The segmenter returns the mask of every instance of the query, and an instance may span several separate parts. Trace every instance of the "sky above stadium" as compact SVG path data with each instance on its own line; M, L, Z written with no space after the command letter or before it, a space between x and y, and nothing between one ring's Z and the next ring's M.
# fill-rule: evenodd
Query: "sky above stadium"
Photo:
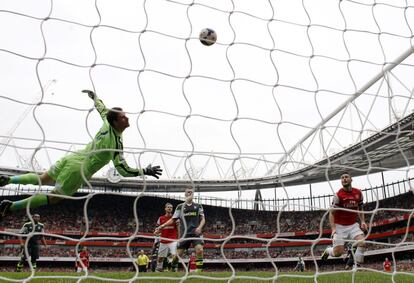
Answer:
M34 155L41 168L47 168L67 152L80 149L91 140L102 123L91 102L81 89L94 89L108 107L121 106L128 114L132 126L124 132L124 144L127 149L126 157L131 166L144 166L149 163L159 164L165 169L163 178L227 179L257 177L293 171L341 150L382 129L412 111L413 73L413 56L409 57L390 74L341 110L341 106L384 67L384 63L391 62L411 47L414 27L414 1L374 1L314 1L168 1L162 0L140 1L1 1L0 6L0 63L1 143L8 146L1 148L0 165L25 167L38 146L43 147ZM217 43L208 48L198 41L198 32L205 27L213 28L219 37ZM319 130L313 129L331 114L339 112ZM296 144L309 132L315 132L301 144ZM106 175L108 166L97 175ZM280 167L281 159L289 162ZM369 178L364 177L365 183L369 185Z

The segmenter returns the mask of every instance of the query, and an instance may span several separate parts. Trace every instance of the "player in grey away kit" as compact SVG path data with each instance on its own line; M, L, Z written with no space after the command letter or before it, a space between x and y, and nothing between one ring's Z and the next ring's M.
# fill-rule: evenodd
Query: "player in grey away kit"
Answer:
M185 191L186 202L178 205L171 219L156 228L156 233L160 230L169 225L174 221L180 220L180 234L182 238L177 247L177 256L174 257L172 264L173 271L175 270L178 262L178 256L182 257L184 250L188 250L192 244L193 245L196 253L196 271L198 272L202 271L203 265L203 247L204 243L202 239L202 229L205 224L205 218L202 205L193 202L193 197L194 191L192 187L188 187ZM199 238L197 239L187 239L189 238Z
M47 248L47 244L43 235L34 235L27 240L29 241L27 244L28 252L33 269L37 269L37 260L39 257L39 245L40 239ZM40 223L40 214L33 214L34 226L32 222L26 222L20 230L20 234L28 234L33 232L40 233L44 231L44 224ZM24 240L20 236L21 245L22 247L20 257L21 257L17 265L16 269L17 273L22 271L25 260L27 259L24 246ZM34 227L34 232L33 230Z

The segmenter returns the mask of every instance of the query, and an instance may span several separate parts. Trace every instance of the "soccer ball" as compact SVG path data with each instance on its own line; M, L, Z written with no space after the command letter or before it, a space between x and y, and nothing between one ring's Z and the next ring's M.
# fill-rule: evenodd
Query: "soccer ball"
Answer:
M215 31L209 28L206 28L202 29L199 35L199 39L202 44L208 46L209 46L215 43L217 39L217 35Z

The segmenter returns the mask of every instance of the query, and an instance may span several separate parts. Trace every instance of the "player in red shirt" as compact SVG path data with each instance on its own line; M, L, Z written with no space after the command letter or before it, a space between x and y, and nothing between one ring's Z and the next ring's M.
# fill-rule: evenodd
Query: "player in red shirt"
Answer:
M357 264L363 263L365 246L364 239L364 232L361 230L367 230L367 225L365 221L363 210L363 196L361 190L352 187L352 178L348 172L344 172L341 176L342 187L334 196L331 210L329 213L329 221L332 229L333 247L328 247L321 256L322 261L326 261L329 256L338 257L344 253L344 245L345 241L353 240L355 242L353 246L357 246L354 257ZM337 208L342 208L355 211L356 212L334 209ZM359 216L360 224L357 221L357 216Z
M392 263L387 259L389 258L385 258L385 261L383 263L383 270L386 272L391 272Z
M192 252L190 257L189 260L189 272L195 272L197 268L196 263L196 257L195 252Z
M77 272L85 271L83 272L86 272L89 268L89 252L86 247L83 247L82 251L79 254L79 260L78 258L76 262Z
M155 233L160 236L160 244L158 252L157 263L156 271L161 272L163 271L163 267L162 269L164 258L168 257L168 253L171 253L172 256L175 257L177 250L177 245L178 233L177 222L174 221L170 224L165 226L164 224L172 218L173 205L170 203L165 203L165 214L159 217L157 223L157 227L163 225L163 229L156 229ZM167 240L172 239L173 241Z

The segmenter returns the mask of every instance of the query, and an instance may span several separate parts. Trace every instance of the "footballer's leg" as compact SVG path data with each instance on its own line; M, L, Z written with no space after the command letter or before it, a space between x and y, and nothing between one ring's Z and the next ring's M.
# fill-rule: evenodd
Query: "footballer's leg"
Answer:
M177 248L176 257L175 255L171 263L171 268L174 273L177 269L177 267L179 260L179 258L181 258L185 250L188 250L191 245L192 241L184 238L177 243Z
M337 257L341 256L344 252L344 246L345 242L344 240L346 231L342 231L345 229L339 225L338 226L337 224L336 231L332 236L332 240L333 246L326 248L321 257L322 262L325 262L329 257L329 256L333 257Z
M170 268L167 268L171 270L173 269L172 265L173 259L177 257L177 252L178 242L174 241L169 244L169 249L170 255L172 258L172 259L170 262L168 259L168 267ZM182 256L182 251L181 254Z
M357 247L355 253L355 260L356 264L360 264L364 262L364 256L365 248L364 235L362 234L363 235L359 235L354 238L357 242Z
M30 257L32 266L35 271L37 268L37 260L39 257L39 246L35 245L37 246L32 246L30 250Z
M25 259L26 261L26 256L25 251L23 245L21 251L20 255L20 259L18 263L17 264L16 268L16 272L21 272L23 268L24 264Z
M54 180L48 175L48 172L44 172L44 173L40 175L33 173L27 173L27 174L11 176L11 177L4 175L0 176L0 187L2 187L9 184L21 184L25 185L29 184L36 185L42 184L43 185L52 185L54 184Z
M63 158L57 162L46 172L40 175L32 173L16 176L9 177L8 183L13 184L31 184L35 185L39 184L39 180L41 185L55 185L55 187L51 194L66 195L73 195L78 189L82 185L83 179L81 176L81 164L74 158L69 156ZM61 201L62 198L54 196L49 196L45 194L37 194L15 202L10 205L6 204L2 206L7 209L2 211L0 205L0 217L10 212L25 209L29 204L31 208L34 208L49 204L55 204Z
M0 187L9 184L31 184L35 185L39 184L40 179L41 184L48 185L52 185L54 182L52 178L48 174L48 172L45 172L41 175L31 173L9 177L7 176L0 176ZM31 207L37 207L42 205L47 204L47 195L34 195L30 197L19 201L13 202L7 200L3 200L0 205L0 219L8 214L13 211L25 208L30 201Z
M201 272L203 269L203 244L201 243L199 243L195 245L196 261L196 272Z
M333 257L340 257L344 252L344 245L337 245L339 246L334 246L331 253L329 254Z
M363 263L364 259L365 245L365 238L364 233L361 229L359 223L355 223L349 227L349 238L353 240L353 248L354 252L351 253L353 253L354 261L354 266L359 266L359 264Z
M165 257L168 255L168 245L164 243L160 243L159 250L158 249L157 263L155 271L158 272L162 272L163 270L163 265Z
M22 209L26 208L29 203L32 208L38 207L43 205L48 204L48 200L47 195L41 194L37 194L39 195L34 195L19 201L12 202L8 200L3 200L0 205L0 219L5 216L11 212ZM33 173L9 177L2 176L0 177L1 185L12 184L31 184L35 185L39 184L39 179L41 184L46 185L54 185L54 180L49 176L48 172L44 172L41 176Z
M75 166L68 162L58 163L59 167L54 166L47 172L41 175L41 180L43 180L48 184L54 184L55 186L51 193L57 195L64 195L71 196L81 187L83 180L80 174L81 166ZM37 194L30 197L17 201L13 202L9 209L12 212L18 210L25 209L30 203L30 208L34 208L50 204L56 204L60 202L62 198L58 196L54 196L43 194Z
M155 270L157 272L163 272L163 265L165 257L158 256L157 259L157 264Z
M183 255L184 251L185 250L181 248L177 248L177 252L175 256L174 256L172 261L171 264L171 270L172 272L176 272L177 271L177 267L179 260L179 258Z

